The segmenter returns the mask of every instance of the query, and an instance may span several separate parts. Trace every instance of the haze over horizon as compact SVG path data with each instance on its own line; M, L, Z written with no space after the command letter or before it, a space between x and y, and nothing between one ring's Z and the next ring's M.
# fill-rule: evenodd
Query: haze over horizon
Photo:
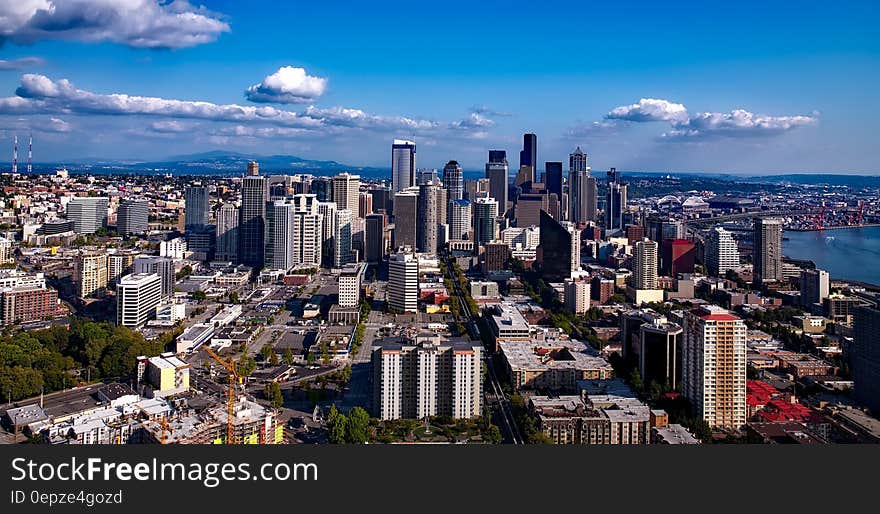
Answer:
M446 3L442 9L392 2L378 8L360 5L247 3L219 0L202 3L106 0L25 0L0 6L0 163L11 161L12 137L19 136L19 161L33 132L35 162L58 162L89 157L159 161L175 156L221 149L252 155L289 155L356 166L389 167L392 138L416 140L419 167L440 168L452 158L471 170L482 169L488 149L506 149L513 169L525 131L538 134L538 161L564 161L577 145L589 154L593 169L752 174L824 173L877 174L872 141L880 126L880 101L875 85L880 77L880 38L875 37L880 15L871 2L847 2L848 9L831 9L821 2L800 2L797 9L754 2L709 7L697 2L682 2L672 7L639 0L620 6L582 2L551 2L537 9L524 3Z

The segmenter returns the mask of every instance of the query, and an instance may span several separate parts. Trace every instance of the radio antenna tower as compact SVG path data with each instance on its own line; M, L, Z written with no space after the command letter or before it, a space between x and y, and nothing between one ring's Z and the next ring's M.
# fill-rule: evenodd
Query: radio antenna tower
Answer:
M17 136L14 136L13 160L12 171L13 175L17 174L17 154L18 146Z
M27 168L27 173L29 176L32 172L32 133L29 137L28 157Z

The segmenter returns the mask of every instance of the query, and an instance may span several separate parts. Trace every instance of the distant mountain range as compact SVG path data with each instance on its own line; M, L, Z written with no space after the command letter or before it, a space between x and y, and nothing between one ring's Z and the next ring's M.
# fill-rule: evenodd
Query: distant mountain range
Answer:
M50 172L62 166L73 172L100 174L121 173L171 173L177 175L227 175L242 174L246 171L248 162L257 161L265 174L278 173L309 173L317 175L330 175L346 171L360 174L367 177L383 177L389 175L389 169L348 165L333 161L311 160L289 155L250 155L220 150L201 153L175 156L156 161L138 160L119 160L99 158L82 158L60 163L44 163L34 164L35 172Z

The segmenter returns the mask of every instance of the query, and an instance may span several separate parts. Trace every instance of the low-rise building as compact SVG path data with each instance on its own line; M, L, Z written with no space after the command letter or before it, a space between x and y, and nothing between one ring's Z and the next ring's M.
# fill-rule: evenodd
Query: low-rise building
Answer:
M514 388L546 389L556 391L575 391L579 380L613 378L613 368L606 360L598 356L592 348L578 341L555 342L551 341L542 343L504 342L498 344Z

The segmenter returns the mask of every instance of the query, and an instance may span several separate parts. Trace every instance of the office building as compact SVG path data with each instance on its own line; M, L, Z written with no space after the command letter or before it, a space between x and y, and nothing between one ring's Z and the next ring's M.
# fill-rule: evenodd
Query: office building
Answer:
M575 223L585 223L597 221L598 217L597 204L598 193L597 180L590 175L591 170L587 162L589 157L577 147L575 151L569 155L568 208L568 219Z
M438 213L437 200L438 192L441 187L438 179L430 179L423 182L418 186L419 190L419 205L417 213L417 247L420 252L433 254L437 252L438 244L437 233L439 221L437 217Z
M185 230L188 232L201 230L210 223L210 213L209 192L207 187L203 186L189 186L185 188Z
M472 202L474 225L474 241L476 245L485 244L498 238L497 230L498 202L493 198L479 198Z
M231 203L224 203L217 212L216 235L216 241L215 260L226 262L238 263L239 241L239 220L240 213L238 207Z
M661 270L661 275L675 277L683 273L691 275L694 271L696 256L696 246L693 242L683 239L664 239L662 243Z
M295 265L295 249L294 230L296 205L290 200L277 200L268 202L266 207L264 265L268 270L288 270Z
M545 211L540 211L540 243L538 249L538 260L541 264L542 278L547 282L562 282L566 279L571 278L572 273L580 270L580 231L571 224L555 220Z
M443 185L447 192L447 202L452 202L456 200L460 200L464 198L463 176L462 168L457 161L449 160L443 169L443 175L442 179Z
M593 277L591 285L591 295L593 300L595 300L600 304L605 304L610 301L615 293L615 280L597 275Z
M392 191L394 194L416 185L415 175L416 171L416 146L414 142L405 140L394 140L392 146Z
M187 248L191 254L191 258L204 261L212 260L214 256L216 226L209 225L205 225L186 233Z
M634 224L630 224L626 226L626 235L627 241L629 245L633 245L637 242L642 240L646 237L644 227Z
M545 162L545 175L544 180L545 188L549 194L556 194L558 198L561 198L563 193L563 169L562 162Z
M332 183L330 178L324 177L315 177L311 182L309 186L309 193L314 194L319 202L330 202L332 197Z
M509 246L502 241L492 241L484 244L483 261L482 268L484 273L489 273L495 271L500 271L508 269L507 264L511 257L511 250Z
M336 220L334 238L334 246L333 259L334 267L340 267L349 263L353 262L352 247L352 236L353 212L347 209L341 209L336 212Z
M361 192L358 196L358 218L364 218L374 212L373 207L373 196L367 192Z
M385 247L385 239L384 235L385 229L385 214L371 214L366 217L365 224L365 259L368 264L378 264L383 260L386 252Z
M754 250L753 254L754 268L753 275L755 284L759 286L766 282L780 281L783 277L782 272L782 229L783 221L778 218L755 218L753 228L753 242Z
M108 255L104 252L82 252L74 258L74 279L77 289L77 295L81 298L99 297L103 296L106 291L108 280L109 267L108 266Z
M638 348L639 370L644 384L649 388L654 382L668 391L680 389L681 373L681 342L683 330L679 324L669 322L665 317L655 317L649 321L643 323L639 329L639 344Z
M383 185L383 186L374 187L368 190L368 194L370 194L373 200L372 199L373 212L383 212L390 215L392 211L391 207L392 199L391 190L387 187Z
M161 302L161 280L158 275L150 273L137 273L121 277L117 287L117 325L132 328L139 328L155 316L156 306Z
M490 184L488 179L484 178L478 179L464 180L464 198L473 202L478 198L484 198L488 197Z
M820 304L830 295L830 277L828 271L818 269L812 270L802 270L800 277L800 286L801 300L802 304L810 310L814 304Z
M535 134L531 133L526 133L523 137L523 148L520 152L520 159L519 163L521 172L525 166L528 170L524 175L524 181L517 184L518 186L525 182L535 182L535 172L537 165L537 138Z
M472 219L471 202L464 199L457 199L449 202L449 240L470 240L470 234L472 223Z
M107 223L109 199L105 197L75 197L70 199L66 207L66 219L74 222L74 231L78 234L94 234L98 229L106 227Z
M347 173L342 173L332 178L332 201L337 204L337 209L342 210L346 209L355 214L359 212L359 198L360 176Z
M606 196L605 215L605 225L606 233L613 234L622 231L624 227L624 216L627 206L627 184L622 182L615 168L612 168L608 173L608 192Z
M646 238L635 244L633 252L634 259L633 272L634 287L638 290L653 290L657 289L657 253L658 247L657 243Z
M730 232L721 227L713 227L710 231L706 241L705 252L705 260L708 272L710 276L719 277L724 277L728 271L737 269L740 264L740 254L735 240Z
M395 312L418 312L419 289L418 284L418 260L409 248L404 248L391 255L389 261L387 296L389 308Z
M743 320L724 309L714 306L704 306L684 313L682 351L682 393L690 402L695 414L715 428L738 429L746 423L746 337L747 329Z
M241 217L239 227L239 258L240 262L257 270L261 269L264 264L266 207L268 200L268 189L265 177L250 174L242 179L242 201L240 211ZM249 173L255 168L249 165Z
M418 222L418 209L419 191L418 187L413 187L397 192L394 196L394 221L393 244L395 249L405 246L409 246L413 248L418 248L417 230Z
M159 256L137 256L134 261L134 265L133 269L135 274L156 274L160 279L160 287L161 296L167 298L174 295L175 275L175 270L174 263L172 259Z
M108 255L108 287L115 287L116 282L124 275L130 274L133 270L133 266L136 255L135 253L127 252L117 252Z
M854 385L854 396L874 413L880 412L880 309L870 306L858 306L853 309L854 316L853 331L853 342L850 353L850 363Z
M148 200L144 199L127 198L121 200L117 212L117 234L124 237L135 234L145 234L148 230L149 204Z
M569 156L569 172L589 172L590 168L588 164L588 155L582 151L579 146Z
M546 212L550 215L549 199L548 195L543 193L522 193L517 199L515 206L515 222L517 227L521 227L538 226L541 222L541 213Z
M567 310L574 314L584 314L590 309L591 289L589 281L566 279L564 283L564 305Z
M454 419L468 419L482 415L481 345L465 341L443 341L438 335L424 334L409 340L383 340L374 344L372 356L374 415L381 420L400 419L425 419L432 416L447 416Z
M496 199L499 206L499 215L503 215L507 210L509 178L509 167L505 150L489 150L489 159L485 167L485 175L489 182L489 197Z
M343 308L358 307L360 303L360 299L361 283L365 269L365 265L358 263L346 265L341 272L338 279L338 305Z

